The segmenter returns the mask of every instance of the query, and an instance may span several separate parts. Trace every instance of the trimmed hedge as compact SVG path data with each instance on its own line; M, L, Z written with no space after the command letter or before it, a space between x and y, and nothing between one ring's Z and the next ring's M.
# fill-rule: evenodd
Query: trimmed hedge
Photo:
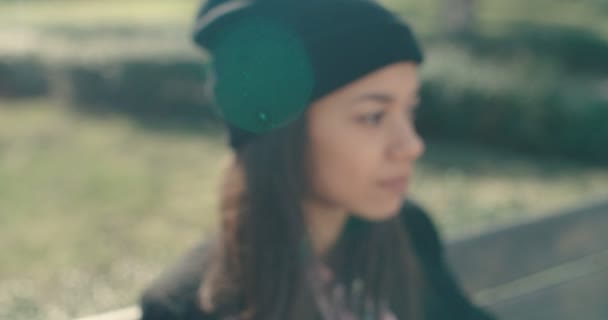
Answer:
M605 73L571 72L573 67L556 58L529 50L517 49L501 54L492 54L491 50L501 50L489 47L486 51L474 49L464 42L428 41L427 58L422 71L422 104L418 117L418 126L424 136L441 139L458 139L503 146L531 153L560 155L593 162L608 163L608 77ZM113 58L103 62L67 61L60 64L53 63L51 68L33 57L14 58L10 65L20 67L9 72L0 71L0 88L10 88L11 95L43 95L51 93L53 89L67 87L76 109L88 112L123 112L137 118L175 119L218 122L219 116L205 93L204 86L208 73L207 66L199 56L175 55L170 57L163 55L142 56L128 55L122 58Z
M549 25L526 23L511 23L503 34L492 36L478 34L444 37L446 36L431 37L428 42L447 43L454 43L467 48L474 55L484 57L492 57L498 59L508 59L514 55L524 55L533 56L540 60L550 59L562 68L569 72L579 74L587 74L604 75L608 74L608 42L595 32L586 29L568 26Z
M34 56L25 56L20 58L12 57L8 57L0 59L0 98L38 97L47 95L50 91L50 84L49 73L46 65L39 59Z
M205 65L198 61L167 61L163 62L143 59L139 60L133 59L117 64L77 65L66 68L72 87L72 97L79 108L92 111L107 110L120 111L135 115L153 115L157 117L183 117L212 118L216 116L212 109L208 107L210 103L204 93L204 85L207 73Z
M445 139L457 139L504 146L531 153L559 155L595 162L608 163L608 91L600 78L573 78L549 60L544 62L519 56L509 61L498 61L487 58L483 59L469 55L466 50L455 46L434 48L429 56L428 63L423 73L422 101L423 105L418 116L418 127L422 134L431 137Z

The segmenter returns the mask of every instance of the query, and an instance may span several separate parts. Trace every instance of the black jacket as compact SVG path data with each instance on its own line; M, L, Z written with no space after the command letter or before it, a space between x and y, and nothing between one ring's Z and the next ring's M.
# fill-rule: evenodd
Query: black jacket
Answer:
M435 294L433 299L425 307L427 316L425 320L496 320L493 316L473 304L465 294L446 263L441 240L435 227L429 216L419 207L410 201L406 201L401 212L401 216L407 229L411 233L414 248L429 276L429 282ZM197 289L202 280L207 243L203 242L188 253L172 267L167 270L148 287L144 291L140 300L140 304L142 311L142 320L211 320L216 318L202 312L197 305Z

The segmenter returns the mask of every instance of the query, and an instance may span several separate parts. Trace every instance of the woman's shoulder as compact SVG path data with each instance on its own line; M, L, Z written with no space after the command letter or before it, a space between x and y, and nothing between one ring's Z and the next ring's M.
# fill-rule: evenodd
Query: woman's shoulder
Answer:
M155 279L143 292L139 302L142 312L141 320L177 320L196 319L200 320L215 319L210 315L204 313L199 306L198 301L198 290L203 280L205 267L209 261L208 257L213 243L213 238L206 238L191 249L176 262Z

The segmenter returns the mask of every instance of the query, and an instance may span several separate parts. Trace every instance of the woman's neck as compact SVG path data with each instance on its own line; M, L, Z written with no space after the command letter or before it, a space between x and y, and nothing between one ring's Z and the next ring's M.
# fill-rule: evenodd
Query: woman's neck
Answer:
M318 204L319 203L308 202L304 207L304 216L314 253L322 259L326 258L338 239L343 230L344 226L349 215L347 209L338 209Z

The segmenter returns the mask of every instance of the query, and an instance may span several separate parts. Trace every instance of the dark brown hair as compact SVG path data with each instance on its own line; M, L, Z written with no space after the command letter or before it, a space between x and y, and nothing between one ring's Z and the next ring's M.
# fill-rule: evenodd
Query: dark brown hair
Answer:
M226 169L220 197L221 228L200 291L201 306L208 311L235 315L240 319L254 320L314 319L316 308L309 288L303 277L306 257L302 249L307 237L301 203L310 192L307 128L307 116L301 116L294 122L282 128L263 134L234 154L233 160ZM385 221L373 223L351 217L333 251L331 263L339 278L346 286L347 294L351 293L355 279L361 279L365 295L372 297L375 311L381 301L389 301L391 308L400 319L416 320L421 318L424 286L422 273L400 216Z

